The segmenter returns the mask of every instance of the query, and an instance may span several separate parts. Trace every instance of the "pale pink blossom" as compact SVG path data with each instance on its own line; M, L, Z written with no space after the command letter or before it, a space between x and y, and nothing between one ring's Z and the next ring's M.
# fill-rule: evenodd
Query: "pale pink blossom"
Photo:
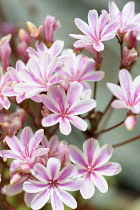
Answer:
M132 113L136 114L140 113L140 76L137 76L132 82L132 78L130 74L126 69L122 69L121 71L120 69L119 76L120 86L115 84L109 83L107 83L107 86L112 93L112 94L118 98L118 100L114 100L111 105L113 108L120 109L129 109Z
M48 90L50 87L51 86L57 83L57 79L58 77L56 73L55 72L58 66L60 65L58 60L56 59L58 58L53 58L50 54L46 53L40 60L33 58L29 59L29 60L26 66L27 68L22 71L19 72L20 78L22 78L23 83L18 83L14 85L14 91L21 94L25 93L25 98L30 98L35 97L40 93Z
M121 12L119 9L115 3L116 2L110 1L109 2L109 12L111 16L113 21L115 20L119 22L118 32L118 36L120 34L125 34L123 33L130 32L132 30L140 29L140 14L139 12L136 16L135 13L135 3L132 1L126 3Z
M83 88L81 84L77 82L72 82L66 94L65 90L60 85L56 85L50 88L48 91L47 95L43 94L42 93L41 97L43 104L53 113L43 118L42 123L43 127L48 127L57 124L59 121L59 126L60 132L64 134L64 135L68 135L71 131L71 127L70 123L71 123L76 127L81 130L85 131L87 128L87 124L84 120L77 116L75 115L79 115L87 112L94 108L96 105L96 103L94 99L86 99L81 100L81 96L82 94Z
M36 162L36 158L46 154L47 153L49 149L47 148L38 148L39 145L42 140L44 133L43 129L41 129L35 132L35 134L34 135L30 127L25 127L22 131L21 135L20 136L20 141L16 136L10 137L6 136L5 139L7 144L11 150L1 150L0 152L0 156L4 158L10 158L14 159L11 164L10 168L10 172L11 171L17 170L26 173L24 172L29 172Z
M7 70L12 81L11 80L11 85L7 87L5 87L2 91L3 95L6 96L13 97L11 96L16 96L16 99L17 103L20 103L27 98L26 97L24 90L22 93L19 93L14 90L14 86L17 84L21 84L25 82L22 79L21 75L20 75L22 71L28 70L28 67L26 66L25 65L21 60L19 60L16 63L16 67L14 68L12 67L8 67ZM36 95L31 97L31 99L37 102L41 102L40 100L40 96L41 95L37 94Z
M93 9L94 10L90 10L88 14L88 24L78 18L75 19L75 22L76 26L86 35L80 35L70 34L70 36L76 39L78 39L79 40L75 42L74 45L75 48L85 48L91 45L92 45L95 50L99 52L100 51L104 50L104 44L101 42L106 41L107 41L114 38L116 34L115 34L118 28L118 21L113 21L109 23L108 24L110 15L104 10L100 16L98 18L98 14L97 11Z
M76 55L71 49L67 49L69 50L65 50L62 52L66 55L68 55L68 57L64 63L64 67L59 72L62 76L61 80L63 80L64 75L70 82L76 81L82 84L84 89L89 89L90 87L87 81L92 81L92 82L101 80L104 76L104 72L102 71L95 71L95 61L87 56L81 54L77 56Z
M65 191L75 191L79 190L82 185L83 181L83 179L79 178L74 180L72 179L75 175L77 170L75 166L71 164L70 164L66 166L61 170L60 171L61 165L60 160L59 160L55 158L49 158L49 159L47 163L47 167L44 166L38 163L33 167L32 173L38 181L30 180L24 182L23 187L24 191L28 193L37 193L31 201L31 206L29 206L33 209L41 209L48 201L50 198L52 209L55 210L64 210L64 208L63 203L73 209L77 208L77 203L75 199L68 193Z
M83 145L83 154L82 152L79 148L73 145L69 145L70 154L72 161L76 164L78 168L78 172L84 179L84 183L80 191L83 197L83 198L87 199L91 198L94 194L95 190L95 186L103 193L107 192L108 188L108 185L106 181L103 176L103 175L108 176L112 176L117 174L121 171L121 167L119 163L109 162L107 161L111 158L113 151L113 149L111 145L105 145L100 148L99 145L98 140L94 139L95 138L91 138L87 140L86 140Z
M60 28L61 26L60 21L56 20L54 16L48 15L45 17L44 24L44 39L46 43L51 43L49 44L53 43L54 39L54 32Z

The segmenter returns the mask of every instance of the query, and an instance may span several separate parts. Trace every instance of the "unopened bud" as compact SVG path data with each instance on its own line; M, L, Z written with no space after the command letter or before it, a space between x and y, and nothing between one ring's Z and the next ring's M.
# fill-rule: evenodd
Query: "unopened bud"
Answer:
M20 166L21 171L24 172L28 172L32 169L31 168L29 164L24 164Z
M16 183L21 179L21 175L18 173L17 173L13 175L12 176L10 179L10 184L12 184Z
M58 155L62 165L65 165L69 160L69 150L66 143L62 141L62 142L59 143L58 148Z
M31 36L31 37L39 39L38 38L43 28L43 25L40 25L39 28L36 28L36 27L33 23L29 22L27 22L26 25L29 32Z
M18 33L18 35L20 42L26 42L27 45L30 45L30 37L28 33L23 29L20 29Z
M125 67L129 67L127 66L132 65L130 64L136 60L138 55L136 50L134 49L136 48L129 49L126 47L124 47L123 54L122 65Z
M126 129L131 131L132 130L133 130L136 125L136 115L130 115L125 119L124 124L124 125Z
M50 114L50 110L45 106L43 106L41 112L42 116L45 117L49 115Z
M125 37L124 35L124 40L127 44L127 47L130 49L134 48L137 49L138 47L137 35L138 35L137 31L130 31L130 33L126 33Z

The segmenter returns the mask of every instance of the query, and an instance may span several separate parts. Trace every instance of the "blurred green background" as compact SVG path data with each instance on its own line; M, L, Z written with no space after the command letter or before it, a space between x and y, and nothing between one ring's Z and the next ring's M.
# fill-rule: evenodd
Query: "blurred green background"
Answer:
M86 21L89 9L96 9L99 13L103 9L108 10L108 0L0 0L0 21L7 21L19 28L26 28L26 21L31 21L37 26L42 25L45 17L48 14L56 16L57 19L61 21L62 28L57 31L55 35L55 39L60 39L65 41L65 48L73 48L74 39L69 37L69 33L78 33L79 31L74 23L74 18L78 17ZM111 160L121 163L123 171L116 177L107 178L109 185L109 191L105 194L100 193L97 189L94 196L92 199L83 201L79 195L79 206L77 209L81 210L86 208L90 210L140 210L140 142L139 140L130 144L114 149L114 154ZM103 52L103 64L101 68L106 74L105 78L100 83L99 81L97 96L97 110L103 111L108 102L111 97L111 94L106 87L106 82L116 83L118 79L118 72L120 55L119 54L119 46L116 39L110 41L105 43L105 49ZM140 133L140 120L138 116L136 128L131 132L126 130L122 124L122 126L102 135L100 141L102 145L107 143L110 144L114 144L132 138ZM124 119L127 112L126 110L116 110L110 109L109 115L113 116L109 121L107 116L102 124L107 127L106 128L116 124ZM78 130L73 128L73 132L68 136L59 135L61 140L67 140L71 144L76 144L81 148L84 138ZM9 198L8 199L13 206L15 210L24 210L29 209L24 206L23 197L22 194L17 197ZM140 74L140 64L139 59L132 71L132 77L134 78ZM115 0L116 3L121 10L127 1L125 0ZM140 1L135 0L136 8L136 13L140 12ZM94 56L93 55L85 51L83 52L91 57ZM42 209L50 209L52 208L48 205ZM2 201L0 202L0 210L2 210Z

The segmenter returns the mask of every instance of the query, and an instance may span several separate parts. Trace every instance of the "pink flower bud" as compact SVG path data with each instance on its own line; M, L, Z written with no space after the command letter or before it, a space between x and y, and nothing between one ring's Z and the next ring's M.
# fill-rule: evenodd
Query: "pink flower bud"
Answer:
M61 165L65 165L69 160L69 150L66 143L62 141L61 141L58 146L58 156L61 162Z
M24 164L20 166L21 171L24 172L29 172L31 170L31 166L28 164Z
M124 40L127 44L127 47L130 49L134 48L137 49L138 47L137 34L138 36L137 31L130 31L130 33L128 33L124 36Z
M61 27L60 21L56 20L54 16L47 15L44 21L44 39L48 47L49 47L48 45L50 44L51 47L52 42L53 44L54 38L54 32Z
M45 117L49 115L50 113L49 109L47 107L43 106L41 112L42 116Z
M43 28L43 25L40 25L39 28L36 28L36 27L33 23L29 22L27 22L26 25L29 32L31 36L31 37L36 38L38 39L41 32Z
M67 79L68 78L64 76L60 78L59 82L61 86L66 90L64 91L67 91L70 85L70 81Z
M29 46L28 46L26 42L22 41L24 42L19 43L17 47L18 52L22 58L25 63L28 61L29 57L26 51Z
M12 24L8 22L0 22L0 33L2 36L6 36L6 35L15 33L16 31L16 27Z
M122 65L125 67L129 67L127 66L131 65L132 62L136 60L138 55L136 50L134 49L136 48L129 49L126 47L125 46L123 52L123 56Z
M20 29L18 33L18 35L20 42L25 42L29 47L30 43L30 37L28 33L23 29Z
M11 48L9 43L11 39L11 34L8 35L4 37L0 40L0 58L3 65L3 68L6 70L9 65L9 57L11 53Z
M131 131L132 130L133 130L136 125L136 115L130 115L125 119L124 123L124 127L125 125L126 129Z
M19 173L15 173L15 175L14 173L10 179L10 184L13 184L17 182L21 179L21 175Z

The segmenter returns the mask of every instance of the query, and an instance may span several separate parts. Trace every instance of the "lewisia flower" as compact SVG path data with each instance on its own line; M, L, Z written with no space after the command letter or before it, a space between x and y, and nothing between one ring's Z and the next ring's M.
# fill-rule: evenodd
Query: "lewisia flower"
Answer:
M25 127L22 131L21 135L20 136L20 141L16 136L10 137L6 136L5 138L6 142L10 148L12 150L1 150L0 152L0 156L4 158L11 158L16 160L13 160L10 167L10 171L17 170L24 172L30 172L30 170L34 165L36 162L36 158L46 154L47 153L49 149L47 148L38 148L39 144L41 141L44 135L44 133L43 129L36 131L34 135L30 127Z
M87 124L84 120L77 116L76 115L82 114L87 112L94 108L96 105L96 103L94 99L86 99L80 100L80 98L82 94L83 88L81 84L77 82L72 82L66 94L64 89L59 85L52 86L48 91L47 95L43 94L41 96L42 101L45 106L53 113L43 118L42 123L43 127L48 127L57 124L59 121L59 124L60 132L64 134L64 135L68 135L71 131L71 127L70 122L76 127L81 130L85 131L87 128Z
M68 57L67 59L64 63L64 67L60 72L60 74L64 76L71 82L76 81L82 84L84 89L88 89L89 87L87 81L97 81L101 80L104 76L104 72L100 71L95 71L95 61L92 59L84 55L80 55L76 56L76 54L70 49L64 51L64 54L69 56Z
M4 69L6 70L6 69L9 65L9 57L11 53L11 48L9 43L10 43L11 38L11 34L9 34L3 37L2 38L0 41L0 58Z
M29 193L37 193L31 201L31 203L30 207L33 209L41 209L48 201L50 199L53 210L58 210L56 209L63 210L64 208L63 203L73 209L75 209L77 206L76 200L68 193L65 191L75 191L79 190L82 185L83 181L80 177L78 180L72 180L72 177L74 177L76 173L76 169L74 165L70 164L66 166L61 170L60 171L61 165L61 164L59 160L55 158L49 158L49 159L47 163L47 168L39 163L36 164L31 172L39 181L29 180L24 182L23 187L24 191L28 192Z
M100 51L104 50L104 46L102 42L105 41L107 41L115 37L115 32L117 31L118 27L118 21L113 21L109 23L109 15L106 11L102 11L102 13L99 18L96 10L90 10L88 14L88 24L85 23L85 22L78 18L75 19L75 22L76 26L86 35L80 35L70 34L70 36L76 39L80 39L74 43L74 47L77 48L85 48L91 45L92 45L95 50L99 52Z
M121 109L125 108L130 110L132 113L136 114L140 113L140 76L137 76L133 82L130 74L126 69L122 69L121 71L120 69L119 76L120 86L111 83L107 83L107 86L109 89L113 94L115 96L119 99L118 100L114 100L111 105L112 107L117 109Z
M25 68L28 72L28 68L25 65L21 60L18 60L16 63L16 67L14 68L12 67L8 67L7 70L9 74L9 75L11 78L12 82L10 86L6 87L2 90L3 95L6 96L10 96L8 97L15 96L16 96L16 99L17 103L21 103L22 101L26 99L26 97L25 92L19 93L18 93L14 90L14 86L19 83L20 84L24 83L20 74L21 74L22 71L25 71ZM31 99L37 102L40 102L40 96L41 95L37 94L36 95L31 97Z
M103 147L99 148L99 144L97 140L92 138L86 140L83 145L83 154L80 149L73 145L69 145L70 155L72 160L78 167L78 172L84 179L85 180L83 185L80 191L83 197L83 198L87 199L91 198L94 194L95 188L95 186L103 193L107 192L108 188L107 182L106 181L103 176L103 175L108 176L112 176L117 174L121 171L121 167L119 163L108 162L108 161L112 155L113 151L113 149L111 145L104 145Z
M20 78L22 78L22 83L15 84L14 89L15 92L20 93L25 93L25 97L28 98L30 98L37 95L37 94L48 90L50 86L55 84L56 82L57 84L57 74L54 73L57 68L59 65L57 58L54 58L49 54L48 53L43 55L41 59L42 60L40 60L33 58L29 59L28 64L27 62L27 67L24 71L20 71L19 74L20 74Z
M127 32L130 32L131 30L135 30L140 28L140 23L139 25L140 19L140 14L139 12L136 16L135 13L135 3L132 1L125 4L122 11L121 12L115 3L116 2L110 1L109 2L109 12L111 16L113 21L116 20L119 22L118 33L119 34L123 34Z

